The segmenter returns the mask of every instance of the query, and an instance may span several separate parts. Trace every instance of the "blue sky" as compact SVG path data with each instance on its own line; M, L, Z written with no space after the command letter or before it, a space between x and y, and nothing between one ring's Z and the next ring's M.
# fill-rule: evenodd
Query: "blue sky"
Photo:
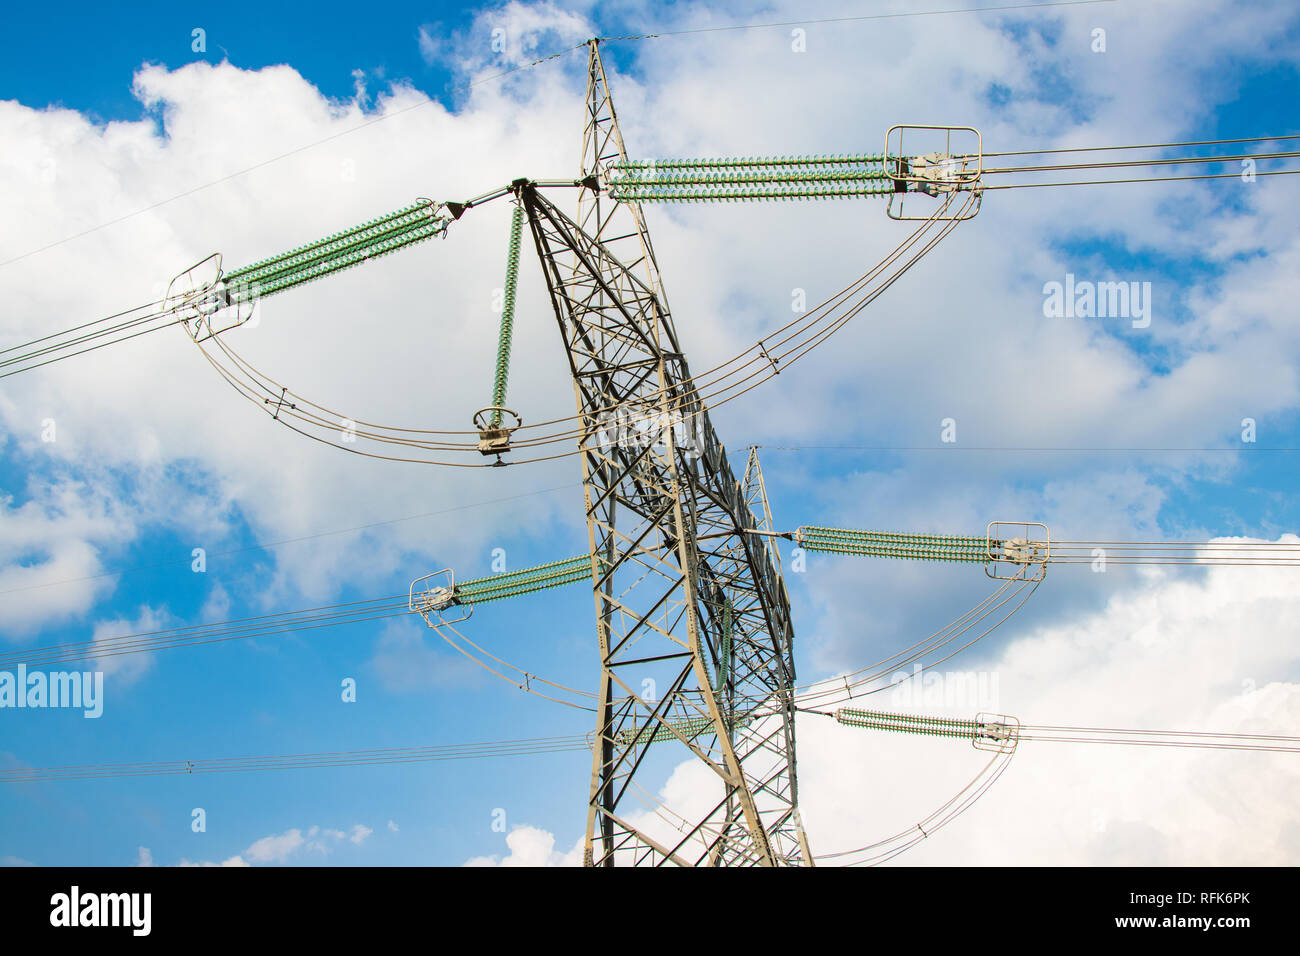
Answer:
M1202 185L992 194L981 211L836 341L714 419L740 473L747 443L759 445L778 528L815 524L974 534L995 517L1046 521L1058 538L1141 540L1300 532L1294 473L1300 431L1288 263L1295 262L1294 187L1277 176L1253 192ZM60 176L47 196L8 192L3 260L426 97L439 102L0 269L2 346L114 310L214 247L241 265L426 195L456 199L523 174L561 175L578 152L582 54L465 90L464 85L600 33L843 15L848 8L516 4L475 9L421 3L292 10L236 2L214 9L164 3L123 13L92 5L16 11L0 46L0 116L25 156L56 156ZM414 576L451 565L459 578L490 574L494 547L513 570L582 552L586 539L576 461L468 475L353 459L278 428L209 379L184 340L164 335L0 382L0 571L32 570L39 585L1 594L0 650L31 647L404 593ZM789 28L610 45L607 64L633 155L875 151L890 122L951 120L984 128L986 149L1293 134L1300 16L1254 4L1160 4L1164 17L1124 2L1091 9L810 27L811 56L789 57ZM559 856L581 837L590 758L578 753L396 766L0 786L0 859L46 865L200 861L450 865L517 852L492 820L551 834ZM365 749L588 733L591 716L539 702L458 657L416 620L405 618L154 654L109 671L104 717L86 721L78 711L0 711L0 762L44 766ZM439 242L285 296L258 353L321 396L423 427L463 427L489 388L495 321L481 308L505 258L505 209L487 207ZM787 316L793 286L816 302L880 257L899 238L880 208L848 204L652 209L649 214L679 328L695 368L708 368ZM1149 673L1137 711L1123 711L1119 683L1053 692L1016 654L1073 635L1138 633L1141 600L1184 604L1234 587L1199 571L1156 579L1125 568L1100 576L1057 570L1022 614L958 664L1001 674L1005 708L1038 708L1027 719L1103 717L1203 726L1226 715L1241 681L1278 682L1289 696L1300 674L1280 632L1258 653L1187 639L1217 675L1201 692L1164 696ZM899 568L814 555L805 574L790 574L802 679L858 668L942 626L988 593L984 576L964 568ZM1030 859L1038 842L1070 861L1163 862L1198 820L1196 799L1167 813L1137 784L1119 795L1090 791L1078 812L1118 821L1105 833L1047 823L998 858L970 831L915 857L929 863ZM590 593L574 586L477 609L465 631L505 659L575 687L594 689L597 673ZM525 250L513 391L533 420L571 413L562 358L531 250ZM1147 336L1114 319L1055 323L1042 317L1043 284L1066 275L1151 281L1157 320ZM863 792L862 818L943 802L946 768L927 760L900 799ZM1066 775L1026 770L995 814L1081 786ZM894 744L850 758L859 768L912 766ZM1246 453L1160 451L1235 447L1245 416L1258 420L1259 447ZM1239 623L1284 599L1243 587ZM488 39L499 24L529 43L496 57ZM1098 681L1137 666L1108 643ZM1244 773L1217 826L1249 807ZM1085 40L1094 24L1107 25L1111 50L1097 58ZM333 163L355 163L358 185L331 185ZM34 437L47 415L60 423L56 448ZM958 419L958 446L940 447L939 421ZM1293 771L1270 763L1267 785L1284 792ZM1174 779L1196 779L1209 765L1177 763ZM1074 448L1059 452L986 451L984 446ZM194 546L208 550L206 573L189 570ZM1125 843L1119 821L1157 835ZM339 698L346 677L359 682L355 704ZM206 810L207 832L191 831L192 809ZM206 30L206 53L191 51L193 28ZM1068 765L1094 780L1106 765ZM813 780L824 751L809 744ZM1172 610L1146 624L1176 627ZM852 839L826 822L825 840Z
M60 104L90 113L101 120L136 118L140 105L131 94L131 76L144 60L177 67L198 59L215 63L226 59L248 70L289 62L329 97L351 96L353 70L410 81L433 95L441 92L448 74L422 61L417 42L419 26L437 24L448 30L467 28L473 21L472 10L440 4L387 4L358 16L355 8L323 6L309 13L288 5L233 3L211 8L164 3L140 3L124 11L91 4L74 5L62 12L32 5L15 13L11 29L6 31L2 74L6 96L30 105ZM206 30L206 52L194 51L194 29ZM33 43L32 38L47 38L47 42Z

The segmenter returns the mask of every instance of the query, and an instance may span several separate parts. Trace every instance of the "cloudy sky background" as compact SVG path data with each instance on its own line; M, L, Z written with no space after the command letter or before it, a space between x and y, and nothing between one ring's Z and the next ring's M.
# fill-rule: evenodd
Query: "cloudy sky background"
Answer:
M1044 521L1057 539L1204 540L1222 534L1277 540L1300 529L1294 500L1300 254L1291 177L990 193L977 219L961 227L828 346L716 415L739 471L749 444L761 451L777 522L978 534L992 518ZM462 199L520 177L567 178L577 172L585 54L501 74L594 36L905 10L907 5L511 4L468 13L395 6L355 22L356 10L323 11L310 25L286 14L178 9L117 23L91 11L73 50L38 18L9 40L0 78L0 348L156 298L176 272L214 251L230 266L249 263L424 197ZM0 382L0 647L8 651L405 592L412 577L450 565L460 577L488 574L495 547L512 570L581 552L586 542L576 459L484 472L372 461L340 453L273 424L216 377L186 337L174 329ZM893 123L952 123L980 127L987 150L1161 142L1292 133L1300 12L1268 3L1121 2L999 14L957 14L806 27L806 52L794 52L790 26L607 44L604 50L628 149L639 157L876 152ZM589 759L582 755L210 777L8 785L0 790L0 858L34 863L570 863L582 834ZM526 697L452 653L410 619L121 659L107 667L105 715L1 711L0 760L8 767L307 752L587 733L589 717ZM945 667L983 674L997 706L1027 722L1292 734L1300 716L1293 569L1056 569L1016 618ZM230 343L296 391L355 418L425 428L462 428L489 401L509 206L473 210L448 237L266 301ZM908 863L1296 863L1293 756L1024 745L997 786L971 812L899 861ZM789 319L794 289L821 301L883 257L907 233L876 201L649 208L648 216L681 340L695 368L709 368ZM791 575L801 681L857 670L939 629L992 589L979 570L810 556L806 573ZM802 812L816 852L874 842L916 822L968 782L985 758L953 742L886 737L800 720ZM470 635L506 660L592 688L597 676L591 604L582 587L479 609ZM510 401L532 422L572 414L572 388L535 257L526 250L521 272ZM1152 322L1044 318L1042 285L1067 275L1152 283ZM689 806L708 785L693 765L655 782L667 801ZM39 66L18 36L49 39L52 61ZM1241 419L1258 422L1258 449L1240 449ZM940 446L940 420L957 421L957 444ZM339 681L358 680L358 702L340 702ZM206 574L190 572L191 548L209 553ZM206 53L191 51L191 29L206 29ZM1092 52L1092 30L1106 29L1107 51Z

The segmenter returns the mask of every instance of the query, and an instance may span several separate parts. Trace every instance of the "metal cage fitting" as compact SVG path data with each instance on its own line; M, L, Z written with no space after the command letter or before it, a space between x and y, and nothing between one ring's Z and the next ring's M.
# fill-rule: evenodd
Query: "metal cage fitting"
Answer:
M1019 741L1020 723L1017 718L1005 715L981 713L976 715L976 730L972 738L973 747L980 750L1013 754Z
M513 410L500 406L489 406L477 411L473 417L473 425L479 432L478 451L485 456L494 454L499 456L511 450L511 438L513 431L522 425L522 418ZM506 414L515 420L513 425L502 425L501 420ZM498 457L498 464L503 464Z
M420 614L430 628L435 628L439 625L454 624L468 619L472 614L473 608L472 604L459 602L455 593L454 572L449 568L427 574L414 580L410 586L408 604L410 611ZM455 607L462 612L459 616L449 617L444 613ZM430 583L444 575L445 579L436 583Z
M924 208L920 214L911 214L906 207L906 196L920 194L933 198L945 198L961 191L976 193L976 200L970 209L936 217L941 220L967 220L977 215L982 201L982 136L977 128L962 126L895 125L887 131L885 139L886 168L894 184L894 191L890 194L887 213L891 218L902 221L917 221L929 219L933 216L933 203L923 203ZM913 133L909 147L905 135L909 130Z
M257 297L255 291L242 285L229 286L223 278L221 253L214 253L175 276L169 284L164 300L164 311L172 312L184 320L186 330L196 342L201 342L230 329L244 324L252 317Z
M999 580L1010 580L1021 579L1031 581L1042 580L1051 557L1050 532L1046 524L1031 522L990 521L986 534L986 574L991 578ZM1027 574L1031 567L1038 569L1031 575Z

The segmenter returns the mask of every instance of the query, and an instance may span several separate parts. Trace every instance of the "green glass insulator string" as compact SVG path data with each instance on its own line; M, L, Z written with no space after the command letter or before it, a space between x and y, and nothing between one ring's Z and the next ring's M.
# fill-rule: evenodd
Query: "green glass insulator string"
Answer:
M498 429L502 423L502 407L505 403L508 378L521 239L523 220L523 206L517 203L513 209L505 281L503 289L502 312L493 392L491 426Z
M988 560L988 540L982 536L962 536L884 532L804 526L797 531L796 538L799 546L807 550L850 555L915 560L984 563Z
M724 602L722 610L722 631L719 663L714 686L714 693L718 695L722 692L731 676L731 656L733 621L733 607L729 599L724 595Z
M834 712L834 717L840 724L859 728L963 739L974 739L981 734L981 727L975 720L930 717L844 708Z
M231 271L223 276L232 303L237 303L278 293L391 253L445 233L451 218L439 213L437 206L427 199L386 215L254 264Z
M882 154L855 154L851 155L704 159L641 160L610 164L607 185L611 198L629 202L703 202L765 200L799 200L884 195L894 192L894 181L887 168L888 157Z
M517 571L468 580L457 584L454 589L454 602L461 604L482 603L521 595L580 582L591 578L591 559L586 554L567 559Z

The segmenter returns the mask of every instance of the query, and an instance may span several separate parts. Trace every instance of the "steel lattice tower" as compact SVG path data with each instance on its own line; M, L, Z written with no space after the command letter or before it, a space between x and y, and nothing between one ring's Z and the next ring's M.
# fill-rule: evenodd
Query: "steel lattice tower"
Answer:
M608 164L627 159L597 45L590 42L582 188L575 222L530 182L517 183L571 364L581 428L580 442L599 648L602 662L585 853L586 864L795 865L812 863L797 808L793 689L795 675L789 602L771 539L765 536L749 504L767 501L752 457L744 486L735 478L693 383L673 326L644 219L637 204L613 202L600 193ZM644 811L635 777L667 758L678 763L689 751L720 780L717 803L668 823Z

